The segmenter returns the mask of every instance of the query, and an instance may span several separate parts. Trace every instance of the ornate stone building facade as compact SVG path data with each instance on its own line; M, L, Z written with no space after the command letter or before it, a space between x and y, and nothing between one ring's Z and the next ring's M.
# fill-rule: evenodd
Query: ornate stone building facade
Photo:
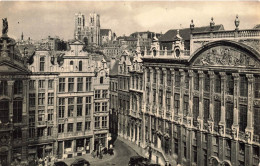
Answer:
M143 75L143 90L138 91L136 80L142 76L142 72L138 72L134 66L135 62L131 60L131 64L124 67L124 61L119 64L119 77L131 75L130 88L128 91L121 90L125 97L129 95L130 100L129 113L126 115L122 113L129 110L126 108L119 112L119 136L132 141L136 144L141 146L141 150L145 156L160 164L170 163L173 165L178 162L182 165L203 165L224 166L251 165L255 166L259 164L260 151L259 130L260 125L259 121L260 63L260 29L239 30L237 19L235 20L236 29L229 31L222 31L214 30L214 22L212 18L208 31L198 32L193 32L194 28L193 22L190 28L190 50L184 50L184 40L178 29L176 34L173 38L171 50L165 49L161 50L159 41L155 37L150 50L144 50L144 56L142 57ZM129 72L122 70L129 65ZM118 96L121 93L119 87ZM143 103L141 109L139 103ZM124 55L120 60L124 60ZM119 107L124 105L119 103Z

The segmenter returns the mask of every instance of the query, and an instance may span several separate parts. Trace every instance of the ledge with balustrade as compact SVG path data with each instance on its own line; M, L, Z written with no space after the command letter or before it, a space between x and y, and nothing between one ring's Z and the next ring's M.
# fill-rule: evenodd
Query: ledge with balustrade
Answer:
M143 57L143 59L167 59L182 60L186 60L190 58L190 50L180 50L180 56L176 56L175 52L172 50L157 50L159 51L154 52L156 51L145 51L145 53Z
M191 39L211 39L222 38L220 39L227 38L253 38L260 37L260 29L250 29L246 30L234 30L218 31L200 32L196 32L191 34Z

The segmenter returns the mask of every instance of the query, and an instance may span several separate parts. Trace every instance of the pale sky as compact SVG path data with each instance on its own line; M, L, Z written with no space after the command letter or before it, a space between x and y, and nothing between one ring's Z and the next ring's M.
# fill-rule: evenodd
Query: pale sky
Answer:
M22 31L26 40L29 37L34 40L45 38L49 35L52 36L58 36L66 40L73 38L74 26L74 14L77 12L81 12L88 18L89 13L94 11L100 15L101 21L101 28L109 28L119 36L124 34L127 35L137 31L151 31L164 33L170 29L187 28L190 24L192 18L196 27L209 25L210 18L214 17L215 24L223 24L226 30L230 30L235 29L234 21L237 14L239 15L240 23L239 29L249 29L260 23L260 2L254 1L247 2L231 1L227 2L221 1L216 2L196 1L138 1L116 1L118 2L100 1L96 2L92 1L79 1L75 2L69 1L37 2L12 2L14 1L4 2L0 1L0 18L8 18L9 30L8 35L16 39L20 38Z

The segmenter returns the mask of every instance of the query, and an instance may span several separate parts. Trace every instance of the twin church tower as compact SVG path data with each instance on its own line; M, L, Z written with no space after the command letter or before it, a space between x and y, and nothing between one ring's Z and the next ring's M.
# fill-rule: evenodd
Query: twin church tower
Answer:
M88 23L86 26L87 21L86 23L85 15L79 12L75 14L75 23L74 38L83 41L88 42L88 44L99 45L101 44L100 31L100 15L94 12L95 13L90 13Z

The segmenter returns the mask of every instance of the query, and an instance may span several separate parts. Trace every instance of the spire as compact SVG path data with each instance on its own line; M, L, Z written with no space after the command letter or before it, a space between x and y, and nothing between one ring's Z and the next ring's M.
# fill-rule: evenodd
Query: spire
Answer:
M22 31L21 39L23 42L23 38L24 36Z

